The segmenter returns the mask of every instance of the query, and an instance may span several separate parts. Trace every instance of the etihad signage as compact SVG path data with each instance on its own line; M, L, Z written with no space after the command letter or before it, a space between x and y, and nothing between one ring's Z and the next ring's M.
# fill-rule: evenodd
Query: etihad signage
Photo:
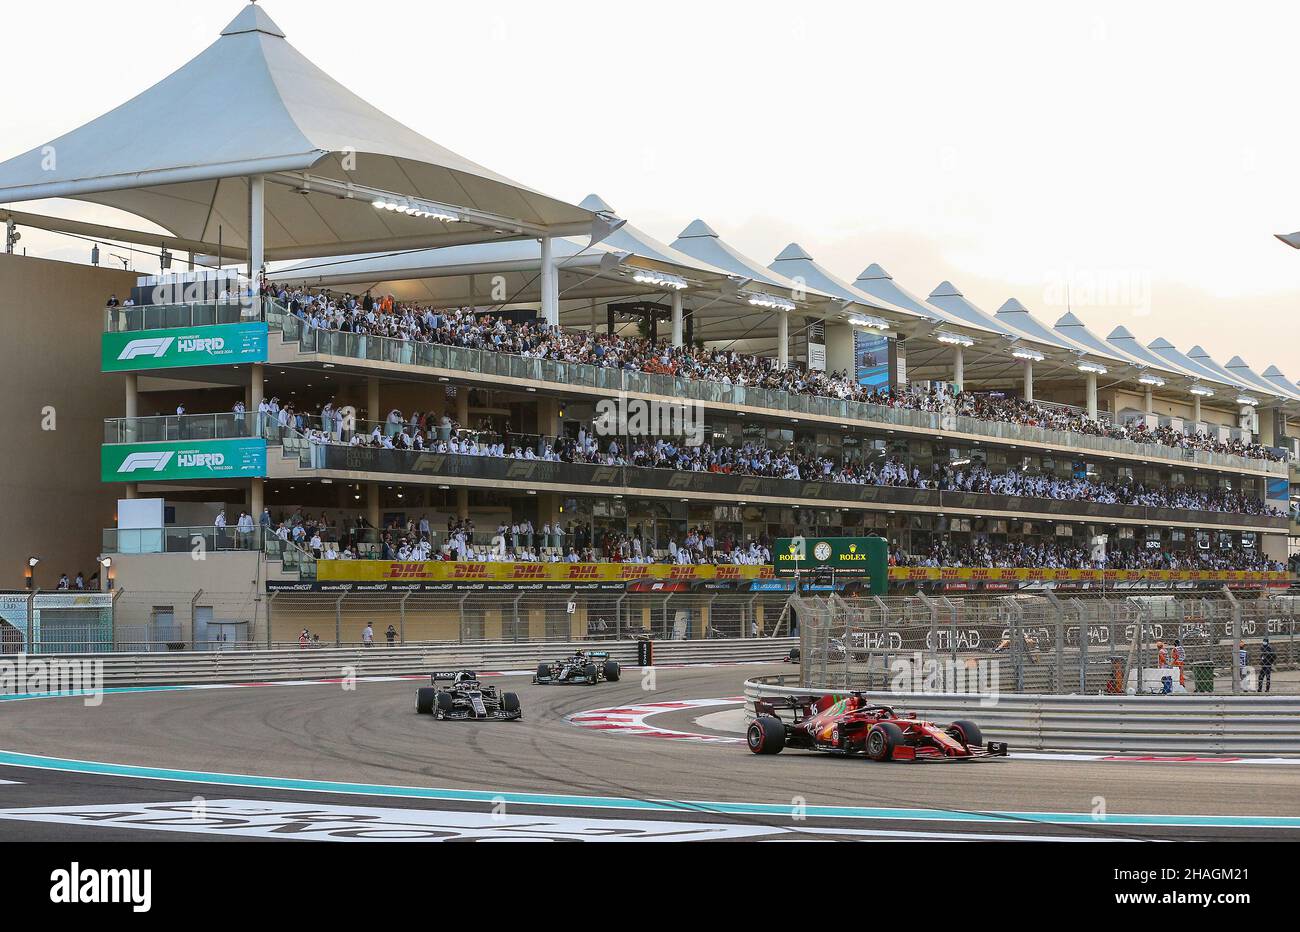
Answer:
M107 332L102 335L102 370L108 372L261 362L266 361L268 353L268 325L260 322L200 326L170 329L127 332Z
M101 447L101 480L105 482L130 482L187 479L222 479L234 477L266 476L266 443L263 439L236 438L189 442L106 444Z

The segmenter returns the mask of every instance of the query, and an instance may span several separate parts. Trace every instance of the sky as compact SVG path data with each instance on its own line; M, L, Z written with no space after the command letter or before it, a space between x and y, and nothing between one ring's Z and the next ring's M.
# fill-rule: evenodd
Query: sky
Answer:
M1097 333L1125 325L1145 343L1163 335L1184 350L1201 343L1221 362L1238 353L1258 371L1272 364L1300 380L1300 255L1271 236L1300 230L1300 121L1296 120L1295 36L1300 34L1300 3L947 3L661 1L653 5L601 2L271 0L262 4L300 51L372 104L448 148L532 187L574 202L596 191L623 217L667 241L698 216L738 248L766 264L789 242L798 242L826 267L849 280L874 261L922 297L947 279L988 312L1013 296L1049 323L1071 309ZM22 153L121 104L197 55L241 9L238 0L123 0L117 3L48 0L5 8L7 90L0 102L0 160ZM21 244L34 254L87 262L88 245L29 229ZM101 207L50 202L39 211L98 220L112 215Z

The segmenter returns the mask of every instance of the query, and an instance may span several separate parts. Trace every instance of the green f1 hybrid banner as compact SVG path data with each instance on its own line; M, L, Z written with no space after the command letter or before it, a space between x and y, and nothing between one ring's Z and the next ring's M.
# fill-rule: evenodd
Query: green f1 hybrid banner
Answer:
M883 537L794 537L776 539L773 554L775 572L779 575L791 575L797 572L814 572L834 570L837 575L870 576L872 594L884 594L888 585L888 543Z
M129 482L185 479L194 480L258 476L266 475L266 443L264 439L238 438L189 442L113 444L101 446L101 479L105 482Z
M268 354L268 327L266 323L256 322L128 332L107 332L102 335L102 371L109 372L142 370L266 361Z

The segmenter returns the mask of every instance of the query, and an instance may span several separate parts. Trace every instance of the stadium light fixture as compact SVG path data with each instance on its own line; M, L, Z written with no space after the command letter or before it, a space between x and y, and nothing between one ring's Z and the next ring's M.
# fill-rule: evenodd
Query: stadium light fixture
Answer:
M1043 353L1027 348L1019 348L1012 351L1012 356L1018 359L1039 362L1043 361L1045 357Z
M633 274L633 279L636 283L681 290L687 288L688 284L685 279L679 276L648 269L636 269Z
M1141 375L1138 380L1139 384L1154 387L1162 387L1166 384L1164 379L1158 376L1152 375Z
M946 344L964 347L969 347L974 344L974 340L963 335L947 332L939 332L936 336L938 342Z
M1214 397L1214 392L1212 389L1198 385L1193 385L1189 388L1189 392L1193 395L1201 397Z
M1258 399L1243 394L1238 396L1235 401L1239 404L1254 407L1258 405L1259 403Z
M1079 371L1091 374L1104 375L1108 371L1106 367L1095 363L1084 362L1077 365Z
M748 298L748 303L752 306L789 312L796 310L796 303L787 299L761 292L752 294Z
M429 202L416 199L407 199L377 198L371 202L375 209L402 213L409 216L446 222L456 222L461 220L461 216L449 208Z
M861 328L882 331L886 331L890 329L889 323L881 318L868 315L855 315L849 318L849 323L853 326Z

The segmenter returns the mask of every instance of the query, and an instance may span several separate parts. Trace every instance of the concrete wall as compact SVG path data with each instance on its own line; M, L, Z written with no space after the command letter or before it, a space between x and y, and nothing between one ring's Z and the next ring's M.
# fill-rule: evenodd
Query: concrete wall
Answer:
M117 490L103 485L98 478L103 418L123 415L124 404L123 376L100 373L100 345L104 305L110 293L126 296L136 277L134 273L0 253L0 326L5 338L0 343L0 395L4 400L0 422L0 487L5 533L0 536L0 588L21 588L27 556L40 556L35 584L53 589L61 571L73 578L79 570L89 579L95 569L102 528L113 527ZM42 429L47 408L52 410L54 430Z
M184 639L193 639L193 608L212 607L214 619L248 621L248 637L259 644L265 643L266 627L265 561L260 552L208 552L203 559L195 559L191 553L144 554L139 555L119 554L113 556L116 588L121 591L116 602L116 622L117 626L148 625L155 608L169 607Z

